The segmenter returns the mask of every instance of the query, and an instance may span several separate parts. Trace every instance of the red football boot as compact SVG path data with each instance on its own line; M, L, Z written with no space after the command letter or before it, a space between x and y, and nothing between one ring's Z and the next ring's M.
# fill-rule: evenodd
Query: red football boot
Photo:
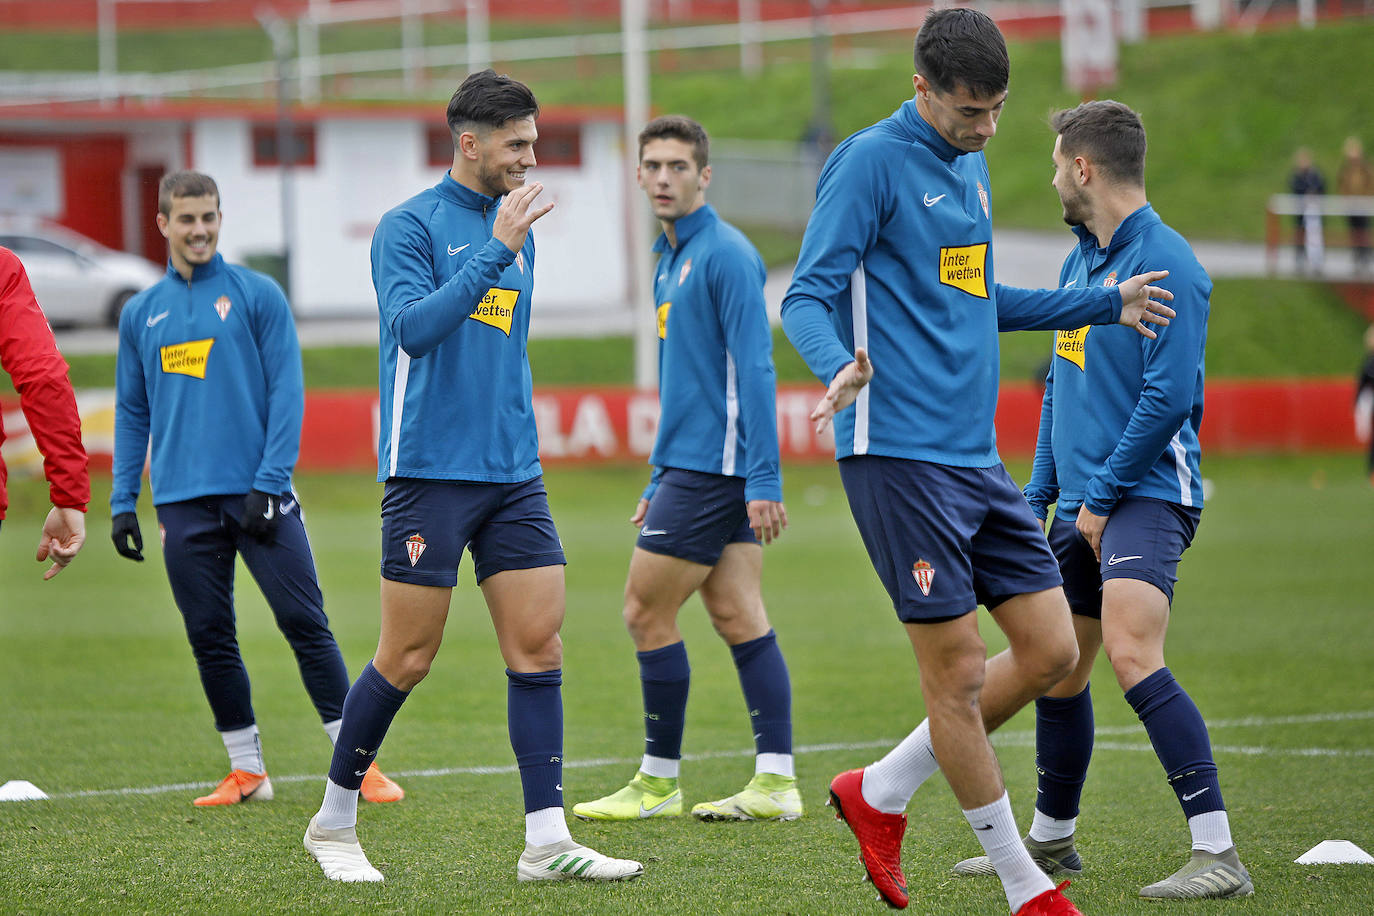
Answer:
M1062 891L1069 886L1069 882L1065 881L1056 888L1046 891L1026 902L1017 912L1016 916L1083 916L1080 910L1069 900L1063 895Z
M901 845L907 822L906 814L891 814L877 811L862 798L863 769L842 772L831 781L829 804L835 808L836 817L847 824L859 842L861 858L869 878L889 906L899 909L907 907L909 898L905 878L901 868Z

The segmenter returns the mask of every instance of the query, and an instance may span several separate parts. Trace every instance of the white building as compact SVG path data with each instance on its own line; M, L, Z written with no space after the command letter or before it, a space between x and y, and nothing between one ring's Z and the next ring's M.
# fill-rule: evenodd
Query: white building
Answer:
M436 182L452 163L452 145L440 102L422 107L336 105L292 110L289 132L281 132L274 105L201 99L155 103L82 104L0 108L0 177L0 213L22 213L56 221L107 244L163 263L166 245L155 226L157 180L168 171L189 168L211 174L221 189L224 226L219 248L228 260L261 264L289 252L289 290L295 312L300 316L375 315L369 256L371 236L381 213ZM626 207L643 203L630 194L633 178L624 150L618 111L546 111L539 117L535 175L558 206L537 224L536 296L541 319L619 332L628 328L629 275ZM279 136L294 144L291 168L283 168Z

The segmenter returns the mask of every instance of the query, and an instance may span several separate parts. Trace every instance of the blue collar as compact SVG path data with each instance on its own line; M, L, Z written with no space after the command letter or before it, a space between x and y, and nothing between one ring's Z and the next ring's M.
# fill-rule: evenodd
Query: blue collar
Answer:
M967 153L947 142L933 125L926 121L917 108L915 97L902 104L891 117L898 124L914 139L922 143L932 150L938 157L947 162L952 162L959 156Z
M1115 230L1105 252L1109 254L1120 249L1130 243L1146 229L1161 222L1160 217L1156 214L1149 202L1129 214ZM1082 225L1071 227L1080 240L1080 249L1086 254L1104 250L1099 248L1097 238Z
M719 217L711 205L707 203L691 213L677 220L674 225L677 241L677 248L681 248L690 238L708 226L718 221ZM653 245L653 251L660 253L669 250L670 246L668 242L666 233L662 233Z
M222 255L217 252L208 262L202 265L193 265L192 276L189 282L197 282L214 276L219 273L224 263ZM169 257L165 274L181 283L183 279Z
M465 208L476 210L485 210L498 204L501 197L491 197L471 189L457 181L453 178L450 172L446 171L435 189L440 195Z

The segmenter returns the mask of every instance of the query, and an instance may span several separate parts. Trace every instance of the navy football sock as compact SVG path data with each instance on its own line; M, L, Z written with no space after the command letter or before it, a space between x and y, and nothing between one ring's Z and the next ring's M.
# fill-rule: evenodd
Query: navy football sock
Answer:
M684 642L680 641L658 649L636 653L639 662L645 721L645 755L675 760L680 759L685 720L685 712L690 684L690 668Z
M508 728L511 745L519 767L526 813L552 807L563 807L563 797L561 784L563 731L563 713L561 699L561 669L531 673L518 673L506 668L508 680Z
M1125 697L1142 722L1186 817L1225 809L1205 723L1195 704L1166 667L1151 674L1126 692Z
M347 693L343 706L343 715L328 777L332 782L345 789L356 790L360 788L365 772L374 760L389 727L408 694L389 683L369 662Z
M1036 762L1038 777L1038 788L1035 809L1050 817L1065 820L1078 816L1081 794L1092 754L1094 735L1094 722L1090 688L1086 686L1080 694L1067 698L1042 697L1036 700Z
M731 650L750 717L757 753L792 754L791 695L789 673L774 632L770 630L765 636L732 646Z

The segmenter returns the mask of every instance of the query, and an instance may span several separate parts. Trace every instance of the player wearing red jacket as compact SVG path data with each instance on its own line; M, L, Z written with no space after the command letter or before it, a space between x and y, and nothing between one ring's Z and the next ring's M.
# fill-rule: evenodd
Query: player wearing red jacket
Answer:
M75 556L85 540L84 514L90 497L88 467L74 395L67 373L68 367L61 355L20 260L10 250L0 247L0 364L11 377L35 442L44 457L44 474L49 483L52 510L46 516L35 559L54 561L43 577L50 580ZM6 492L7 468L0 457L0 522L8 505ZM0 444L6 438L0 422Z

